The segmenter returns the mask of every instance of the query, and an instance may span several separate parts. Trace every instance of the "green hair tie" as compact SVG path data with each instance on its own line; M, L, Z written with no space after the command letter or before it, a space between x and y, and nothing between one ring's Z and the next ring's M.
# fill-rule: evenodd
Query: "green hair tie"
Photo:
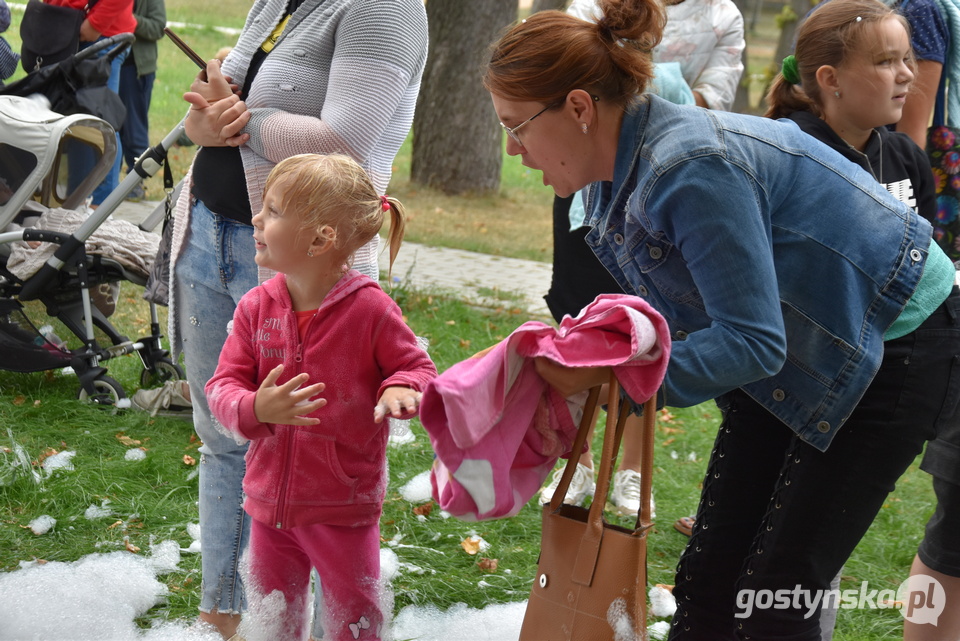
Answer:
M790 54L784 58L782 64L781 72L785 80L792 85L796 85L800 84L800 78L797 61L794 55Z

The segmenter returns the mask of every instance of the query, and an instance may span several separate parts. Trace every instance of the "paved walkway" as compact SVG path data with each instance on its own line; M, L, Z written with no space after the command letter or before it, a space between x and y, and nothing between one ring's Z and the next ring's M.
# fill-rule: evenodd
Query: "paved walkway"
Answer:
M419 290L435 289L439 292L455 293L468 300L487 305L508 305L523 308L533 316L551 318L543 297L550 285L551 265L541 262L501 257L455 249L439 248L404 241L393 268L393 275L395 283L406 283ZM124 202L114 213L115 217L138 224L160 204L155 202ZM388 252L381 252L381 270L387 272Z

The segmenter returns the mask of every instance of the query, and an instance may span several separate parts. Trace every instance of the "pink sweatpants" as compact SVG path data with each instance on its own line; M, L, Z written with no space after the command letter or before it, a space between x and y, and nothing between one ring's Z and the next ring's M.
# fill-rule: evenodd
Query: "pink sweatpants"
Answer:
M252 520L249 551L251 584L247 589L252 611L255 607L253 600L267 596L277 590L283 593L287 606L283 627L276 639L299 640L309 627L307 618L311 566L316 569L320 577L323 596L323 624L325 641L379 640L383 617L379 606L380 542L379 524L353 527L320 524L280 530Z

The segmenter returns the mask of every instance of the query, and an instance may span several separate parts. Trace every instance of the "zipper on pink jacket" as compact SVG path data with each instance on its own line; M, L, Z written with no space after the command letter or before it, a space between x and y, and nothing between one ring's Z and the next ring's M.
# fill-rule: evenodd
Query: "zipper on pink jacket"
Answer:
M288 434L287 450L285 459L287 468L285 476L285 481L282 485L278 499L275 521L275 527L278 529L282 528L286 489L289 485L291 481L292 469L292 465L290 464L294 439L292 434ZM296 363L302 363L303 340L299 335L299 330L296 317L296 313L292 311L292 316L293 326L297 333L297 345L294 358ZM306 335L309 331L316 318L316 314L314 314L307 326ZM302 372L298 367L297 375Z
M296 312L292 312L293 318L294 328L297 329L297 344L294 356L295 362L300 363L302 362L302 356L304 339L299 336L299 329L296 317ZM318 314L319 308L317 309L306 327L305 335L308 334Z
M290 430L286 430L287 442L285 461L286 472L284 482L281 486L275 514L275 528L282 529L285 501L285 497L286 491L290 484L292 468L291 462L294 439Z

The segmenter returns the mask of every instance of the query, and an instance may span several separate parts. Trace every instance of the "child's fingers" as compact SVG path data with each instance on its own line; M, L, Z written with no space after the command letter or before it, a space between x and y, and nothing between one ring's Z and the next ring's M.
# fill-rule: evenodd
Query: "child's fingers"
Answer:
M281 364L272 369L265 378L261 384L260 388L270 387L275 385L283 370L283 365Z
M302 388L293 390L291 393L291 397L297 404L304 402L309 401L325 390L325 383L316 383Z
M299 390L297 389L309 380L309 375L306 373L302 373L289 379L289 380L278 386L278 388L284 392L292 395Z
M296 404L294 410L297 414L288 421L288 424L299 425L315 425L320 423L320 419L315 417L308 416L327 404L326 399L318 399L314 401L304 401Z
M403 398L403 404L404 408L407 413L416 412L423 394L415 392Z
M395 418L399 418L406 414L415 413L418 407L421 394L417 392L412 392L399 398L386 399L382 399L375 408L374 417L375 422L378 423L388 414Z

